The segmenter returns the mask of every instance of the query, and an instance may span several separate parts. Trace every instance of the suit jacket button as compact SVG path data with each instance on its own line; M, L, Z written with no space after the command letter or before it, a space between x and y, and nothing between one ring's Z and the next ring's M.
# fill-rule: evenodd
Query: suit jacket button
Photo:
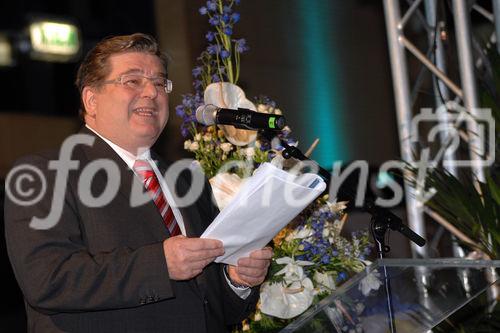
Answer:
M210 302L206 299L205 298L203 302L206 307L209 303Z

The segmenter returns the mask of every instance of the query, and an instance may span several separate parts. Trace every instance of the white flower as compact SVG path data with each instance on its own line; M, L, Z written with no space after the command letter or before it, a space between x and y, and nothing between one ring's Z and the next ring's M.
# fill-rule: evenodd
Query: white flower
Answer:
M380 279L380 274L378 271L374 270L361 280L358 287L364 296L368 296L368 295L371 291L372 290L378 290L382 284L381 280Z
M192 142L190 141L192 140L188 140L184 141L184 149L187 149L185 150L189 149L190 146Z
M313 280L317 282L320 286L319 290L320 292L327 291L331 291L335 289L335 282L332 275L327 272L326 273L322 273L317 271L315 271L313 278Z
M206 142L208 142L212 140L212 135L211 133L207 133L203 136L203 140Z
M329 209L334 213L339 212L346 209L348 201L335 202L331 202L327 201L326 204Z
M224 152L228 153L227 152L231 151L232 147L232 144L227 142L220 144L220 147L223 151Z
M308 261L296 261L292 258L288 257L283 257L276 259L276 263L280 264L287 264L284 268L277 272L276 275L284 275L284 281L288 284L299 281L299 282L303 280L305 276L302 266L309 266L314 264Z
M311 237L314 233L313 229L308 226L304 226L301 230L295 229L290 233L286 236L285 241L289 242L293 240L294 239L302 239L306 238Z
M301 282L297 281L288 286L287 286L282 283L276 283L270 284L266 282L262 285L260 294L261 312L276 317L286 319L292 318L299 315L307 309L312 303L315 294L311 280L308 278L304 278Z
M255 151L253 147L249 147L245 149L244 148L244 153L246 156L246 157L250 158L254 156L255 155Z
M275 110L274 108L274 114L281 115L282 115L282 111L280 109L276 108Z
M334 244L335 238L337 236L340 234L342 224L339 227L338 220L337 220L333 222L329 221L326 221L323 228L322 235L323 238L328 240L330 244Z
M195 151L199 149L199 145L198 142L193 142L189 145L188 149L191 151Z
M263 113L267 113L268 111L268 107L264 104L258 104L257 109L257 111Z
M201 139L201 135L202 134L198 133L194 136L194 140L196 141L200 141Z
M283 257L275 260L279 264L287 264L284 268L275 274L278 275L284 275L282 283L276 283L270 284L267 282L262 285L260 294L261 312L273 316L286 319L292 318L304 312L311 304L316 293L312 282L304 273L303 266L308 266L314 263L306 261L297 261L289 257Z

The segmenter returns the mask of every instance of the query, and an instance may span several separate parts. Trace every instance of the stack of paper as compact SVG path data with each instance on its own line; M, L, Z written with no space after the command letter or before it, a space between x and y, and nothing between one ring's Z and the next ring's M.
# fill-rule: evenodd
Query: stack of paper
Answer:
M263 163L255 172L225 209L224 208L200 237L220 240L224 243L225 253L214 261L234 265L236 265L238 259L247 256L254 250L263 248L277 233L325 190L327 184L317 175L308 173L297 176L282 170L269 163Z

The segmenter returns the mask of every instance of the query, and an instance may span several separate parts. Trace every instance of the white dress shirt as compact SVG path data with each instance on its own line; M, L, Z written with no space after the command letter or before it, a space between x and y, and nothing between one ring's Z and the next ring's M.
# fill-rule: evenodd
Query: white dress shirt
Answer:
M148 149L138 156L136 156L124 149L102 136L93 129L87 125L85 126L105 141L124 161L131 170L134 170L133 166L136 160L147 160L154 172L159 182L162 191L167 199L167 203L174 203L173 196L165 182L163 176L159 170L155 161L154 162L151 158L150 150ZM184 223L182 217L179 210L176 205L172 205L172 211L181 231L182 235L186 236L186 232Z

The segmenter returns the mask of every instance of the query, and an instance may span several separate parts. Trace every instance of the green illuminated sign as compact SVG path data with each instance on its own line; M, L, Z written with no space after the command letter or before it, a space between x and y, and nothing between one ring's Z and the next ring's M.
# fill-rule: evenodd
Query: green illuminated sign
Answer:
M52 22L41 21L31 24L30 29L30 34L33 51L42 54L69 56L75 55L79 49L79 44L78 30L76 26L68 24Z

